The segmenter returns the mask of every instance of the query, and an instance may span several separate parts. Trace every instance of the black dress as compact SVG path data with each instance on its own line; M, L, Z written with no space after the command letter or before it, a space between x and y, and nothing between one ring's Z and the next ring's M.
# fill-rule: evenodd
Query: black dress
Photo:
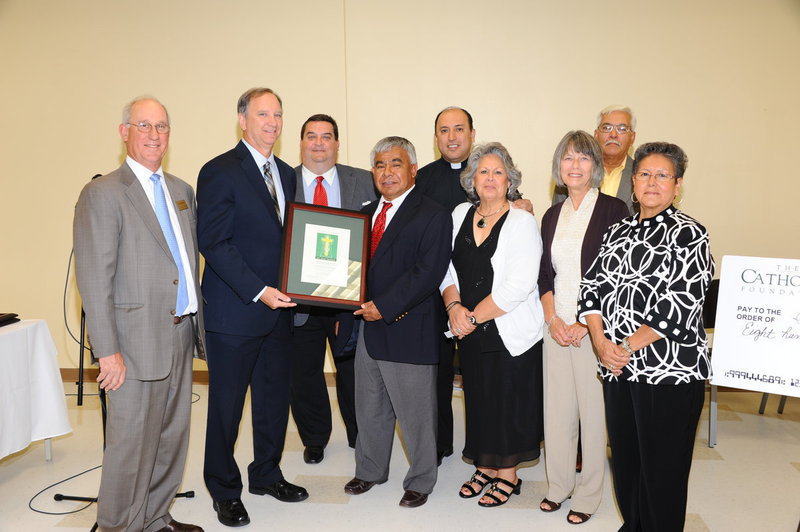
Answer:
M476 330L458 342L463 378L466 418L466 439L463 455L477 466L493 468L508 468L539 457L543 433L542 394L542 341L538 342L521 356L511 356L503 343L493 319L478 326ZM474 206L467 214L455 240L452 261L458 276L461 301L465 307L472 309L491 292L494 274L490 261L496 249L499 235L508 213L500 218L480 246L476 246L473 231Z

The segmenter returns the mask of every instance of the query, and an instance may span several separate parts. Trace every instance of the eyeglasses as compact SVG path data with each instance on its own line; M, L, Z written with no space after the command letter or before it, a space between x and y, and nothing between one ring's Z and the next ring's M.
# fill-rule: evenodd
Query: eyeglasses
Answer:
M154 125L153 125L148 122L145 121L137 123L125 123L129 126L134 126L142 133L149 133L153 127L156 131L156 132L160 134L167 134L170 130L170 126L164 122L160 122Z
M674 176L672 175L660 172L654 174L650 172L646 171L642 171L635 174L635 178L640 181L649 181L651 177L654 177L656 181L661 183L666 182L674 178Z
M616 130L618 134L622 135L626 134L632 130L632 128L625 124L618 124L602 123L598 128L598 130L604 133L611 133L612 130Z

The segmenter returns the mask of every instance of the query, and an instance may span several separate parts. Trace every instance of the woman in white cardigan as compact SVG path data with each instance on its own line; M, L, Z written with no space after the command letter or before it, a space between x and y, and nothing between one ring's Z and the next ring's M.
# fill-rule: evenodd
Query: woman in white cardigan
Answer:
M542 245L537 223L532 215L525 210L513 208L510 203L520 197L521 174L505 148L499 142L475 146L461 175L461 183L471 201L457 206L454 212L453 255L449 270L441 287L452 334L457 337L465 392L466 438L463 455L476 466L476 471L458 492L463 499L479 496L488 485L488 489L478 502L482 507L500 506L521 491L521 481L515 472L519 463L538 458L543 431L542 412L542 358L543 314L537 284Z

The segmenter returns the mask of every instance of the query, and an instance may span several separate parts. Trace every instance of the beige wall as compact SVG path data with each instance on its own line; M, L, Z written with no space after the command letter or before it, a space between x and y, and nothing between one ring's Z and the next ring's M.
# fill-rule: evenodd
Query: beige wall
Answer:
M453 103L472 110L480 141L497 140L507 145L524 175L523 191L541 215L549 204L549 161L557 141L569 128L593 129L595 113L610 102L631 105L639 116L637 143L665 139L681 145L691 157L681 207L709 227L715 257L729 254L800 257L800 179L798 175L797 128L800 123L800 4L797 0L641 2L466 0L459 2L347 0L267 1L263 0L110 2L106 0L0 0L0 225L0 311L47 319L57 344L62 367L77 367L77 347L67 341L61 309L74 203L82 186L95 173L109 171L119 165L124 150L116 131L122 104L142 92L156 95L168 106L174 128L166 168L194 185L201 164L236 143L235 100L242 91L257 84L275 88L285 101L285 125L279 155L292 165L297 164L299 126L310 113L328 112L338 119L342 132L341 162L367 167L369 150L378 138L391 134L405 135L416 144L421 164L435 158L431 121L438 110ZM68 320L77 329L79 302L73 276L68 284Z

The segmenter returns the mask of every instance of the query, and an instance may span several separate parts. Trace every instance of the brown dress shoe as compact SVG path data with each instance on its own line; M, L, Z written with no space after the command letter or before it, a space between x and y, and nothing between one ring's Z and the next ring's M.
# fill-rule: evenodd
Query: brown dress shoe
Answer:
M428 498L428 494L424 494L411 490L406 490L404 494L399 503L400 506L404 507L413 508L418 507L426 503Z
M344 487L345 492L351 495L359 495L364 493L370 490L376 483L374 482L362 480L354 476Z
M162 528L159 532L204 532L202 528L198 526L191 524L186 524L178 522L173 519L167 526Z

